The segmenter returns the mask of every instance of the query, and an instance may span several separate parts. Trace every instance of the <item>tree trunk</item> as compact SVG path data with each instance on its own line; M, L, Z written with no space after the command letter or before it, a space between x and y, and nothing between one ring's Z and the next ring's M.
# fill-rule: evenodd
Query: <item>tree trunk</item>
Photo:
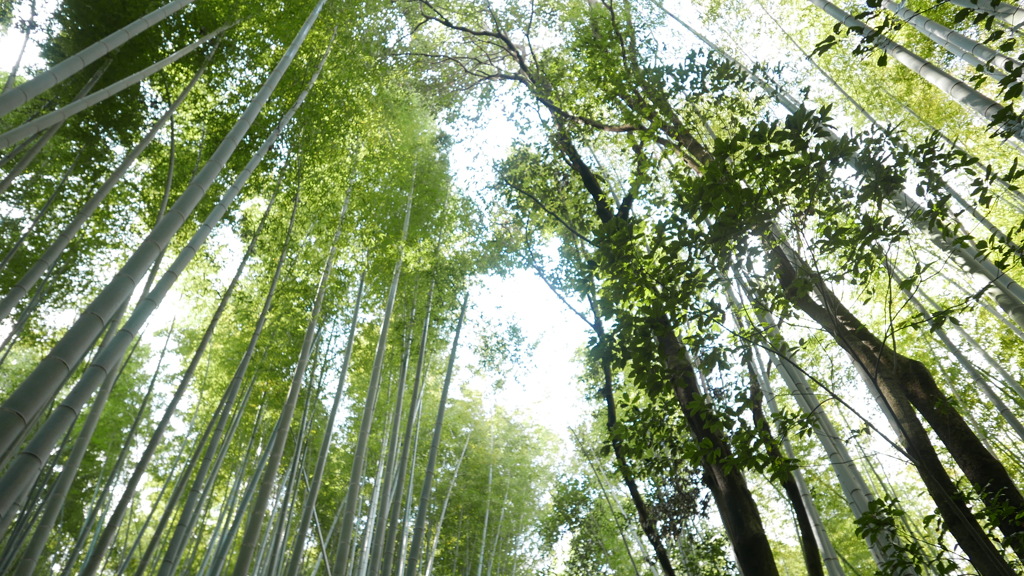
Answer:
M982 72L998 81L1006 77L1006 73L1018 69L1022 64L985 45L946 27L931 19L891 0L884 0L882 4L884 8L895 14L928 38L963 60L972 67L979 67Z
M306 375L306 370L311 353L324 297L333 267L334 259L341 230L341 222L345 217L344 210L339 217L339 223L328 255L305 334L299 358L294 371L288 395L277 424L278 431L269 449L270 455L253 508L249 515L249 521L245 530L233 572L234 576L244 576L248 574L266 510L276 481L278 467L283 455L300 390ZM309 21L311 25L318 11L317 9ZM253 483L258 478L254 476Z
M898 436L945 520L949 529L981 575L1012 574L1012 570L985 534L942 465L923 426L914 411L919 410L946 446L988 507L992 522L1008 537L1020 532L1019 520L1005 515L1006 511L1024 511L1024 500L999 461L988 452L939 389L923 364L899 354L880 341L818 281L814 289L824 304L815 303L808 294L801 294L793 287L798 278L807 274L805 267L791 262L792 255L777 247L772 249L778 274L787 299L832 335L840 346L850 354L865 376L869 386L876 387L883 410L891 414Z
M389 327L397 292L402 267L402 253L400 249L394 268L384 313L381 323L381 329L374 358L366 400L363 408L361 424L352 466L340 536L340 545L336 555L333 572L337 576L345 576L349 568L349 557L353 549L353 525L360 494L371 427L380 384ZM405 242L408 233L413 196L411 189L410 191L400 243L400 247Z
M433 477L435 470L447 398L454 370L454 364L460 335L468 303L468 293L463 300L459 317L453 338L451 350L439 401L439 405L425 471L423 485L420 495L417 515L404 574L408 576L419 576L418 568L423 540L431 493Z
M767 471L770 477L776 477L788 499L795 517L805 566L808 576L825 576L823 564L809 510L804 501L802 491L793 472L786 469L782 471ZM764 388L750 358L747 365L750 382L750 394L754 424L765 437L764 445L770 458L776 462L783 463L785 458L779 447L779 441L773 437L768 421L763 412L762 400L765 395Z
M726 441L716 432L720 425L699 388L696 373L688 354L681 345L667 316L651 318L651 331L658 344L661 359L674 395L684 413L690 433L697 444L708 444L717 457L702 457L703 481L714 497L741 570L745 574L778 575L775 560L762 525L759 512L740 469L728 463L732 450Z
M402 486L398 479L396 467L399 448L398 441L404 403L405 387L412 347L412 339L411 326L415 315L413 310L404 343L397 385L395 405L392 414L392 426L388 436L387 457L382 485L380 510L373 531L374 535L370 561L370 574L374 576L380 574L384 551L387 546L386 536L390 531L389 523L394 502L401 499L393 495L400 492Z
M90 64L105 56L129 40L171 15L192 3L195 0L174 0L168 4L136 20L38 75L32 79L0 95L0 118L29 100L76 74Z
M46 510L36 527L32 538L15 572L16 576L31 576L59 515L87 450L110 392L117 378L112 375L106 378L93 403L88 416L76 441L72 452L64 463L57 484L46 501ZM173 323L167 335L154 372L153 383L163 363L173 329ZM132 448L130 441L122 448L121 455ZM116 474L116 466L107 487L113 485ZM101 552L91 557L102 557Z
M155 287L139 304L123 327L119 330L111 342L102 348L74 388L49 417L44 425L22 453L26 457L15 460L0 481L0 519L6 512L9 504L3 495L13 493L19 483L33 482L41 464L47 457L58 437L72 426L81 407L106 375L116 368L128 347L152 313L205 242L211 232L224 215L250 176L297 109L308 92L308 86L306 92L302 93L293 106L239 175L190 240Z
M94 542L94 557L103 557L113 538L142 478L168 427L180 401L189 387L202 358L213 337L214 332L255 249L256 245L276 199L276 194L271 198L237 269L210 321L163 415L152 435L146 449L139 459L131 477L124 488L120 499L98 540ZM89 576L95 573L99 566L94 562L86 565L82 570L81 576Z
M67 105L55 111L24 123L0 135L0 149L11 146L51 127L62 123L74 115L127 89L186 56L228 29L231 25L224 25L207 35L142 70L111 84L100 90L78 98Z

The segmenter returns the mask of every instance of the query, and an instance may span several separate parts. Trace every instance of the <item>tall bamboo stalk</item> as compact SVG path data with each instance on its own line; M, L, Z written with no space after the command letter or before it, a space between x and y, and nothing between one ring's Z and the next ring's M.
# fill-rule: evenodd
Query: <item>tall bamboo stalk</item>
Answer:
M216 37L232 26L228 24L221 27L173 53L169 56L139 71L111 84L100 90L79 98L57 110L24 123L0 135L0 149L11 146L22 140L29 138L48 128L63 122L79 112L83 111L105 100L138 83L181 59Z
M0 407L0 454L7 453L19 435L58 391L70 374L70 368L78 363L107 324L111 313L127 300L143 275L192 213L252 125L297 54L315 20L318 10L314 10L256 95L207 163L124 265L37 367L14 391Z
M173 0L172 2L145 15L41 73L32 79L0 95L0 117L4 116L14 109L31 99L74 75L90 64L105 56L124 43L190 4L195 0Z
M439 405L425 471L416 520L404 573L408 576L418 576L418 572L421 551L432 489L432 483L435 470L447 398L454 370L454 366L459 338L463 324L468 303L468 293L463 299L459 317L456 326L444 380L439 401Z
M176 99L153 125L147 133L133 149L127 153L117 167L90 198L82 206L73 218L50 244L44 253L16 283L0 301L0 320L6 318L17 304L32 288L39 279L50 269L78 232L142 153L149 145L186 99L205 71L212 56L212 51Z
M408 234L414 192L410 190L399 246L398 256L395 263L384 311L366 398L362 413L359 434L353 458L352 471L349 481L340 533L340 544L335 557L333 573L338 576L345 576L349 570L350 556L354 551L353 538L354 519L359 500L369 441L369 436L380 386L384 357L387 345L387 337L402 269L402 248Z
M345 214L343 209L327 258L304 337L298 361L294 370L289 392L278 420L278 432L270 448L270 454L267 467L262 476L258 493L243 536L233 573L236 576L244 576L248 574L264 517L276 480L278 468L283 455L300 390L306 375L306 369L313 349L314 337L318 329L323 301L333 270L334 260ZM319 8L325 3L320 1ZM314 18L319 9L314 12Z
M286 576L297 576L301 568L307 531L315 510L315 506L325 470L337 414L348 372L355 340L365 279L365 271L360 277L349 330L348 338L340 371L338 384L334 392L334 399L324 431L315 469L308 488L302 516L299 523L293 543L291 559L286 571Z

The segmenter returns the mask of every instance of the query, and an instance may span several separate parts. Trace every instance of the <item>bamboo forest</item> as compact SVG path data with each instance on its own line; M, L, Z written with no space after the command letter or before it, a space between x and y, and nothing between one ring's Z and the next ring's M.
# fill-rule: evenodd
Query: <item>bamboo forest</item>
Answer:
M841 576L1024 575L1024 34L1024 2L993 0L0 0L0 575L539 576Z

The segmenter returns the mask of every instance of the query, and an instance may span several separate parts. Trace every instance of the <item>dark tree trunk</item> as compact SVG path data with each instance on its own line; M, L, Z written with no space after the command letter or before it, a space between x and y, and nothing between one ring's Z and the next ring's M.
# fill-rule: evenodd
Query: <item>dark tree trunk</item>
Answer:
M899 440L921 476L948 528L980 574L1013 574L1003 555L995 549L942 464L915 409L919 410L948 449L987 507L993 522L1009 537L1021 531L1020 521L1013 517L1023 510L1021 496L1002 464L989 453L937 385L927 368L921 363L898 353L880 340L825 287L819 282L815 282L815 292L824 304L820 304L797 286L798 271L780 246L772 249L780 281L788 301L804 312L834 337L836 341L856 362L871 385L876 387L884 410L891 413ZM1014 548L1019 556L1021 547L1019 543Z
M706 456L702 458L703 475L702 480L712 493L736 557L738 566L743 574L769 576L778 574L773 554L762 524L758 509L740 467L728 465L732 452L728 443L716 430L722 428L699 388L696 373L688 354L681 344L668 317L660 316L651 320L652 334L657 340L661 360L665 366L667 376L675 397L681 407L694 442L701 444L709 443L711 449L704 451L716 457Z

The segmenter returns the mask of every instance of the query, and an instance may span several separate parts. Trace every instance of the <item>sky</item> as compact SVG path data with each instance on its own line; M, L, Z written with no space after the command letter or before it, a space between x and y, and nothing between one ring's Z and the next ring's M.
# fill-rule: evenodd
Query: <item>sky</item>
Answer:
M503 389L484 395L485 402L489 399L507 408L516 410L555 433L563 441L563 451L571 444L568 427L580 424L589 410L583 398L583 390L576 380L583 368L575 360L578 351L586 345L589 335L587 325L566 307L544 282L531 271L519 270L505 278L494 275L483 278L470 297L478 316L477 323L515 324L519 326L527 343L533 346L533 353L515 370ZM495 99L478 119L464 120L442 127L454 137L450 160L455 186L475 200L482 210L500 201L489 187L493 179L492 165L505 156L521 130L511 121L515 114L512 94L499 90ZM480 391L487 389L487 383L477 382L468 385Z

